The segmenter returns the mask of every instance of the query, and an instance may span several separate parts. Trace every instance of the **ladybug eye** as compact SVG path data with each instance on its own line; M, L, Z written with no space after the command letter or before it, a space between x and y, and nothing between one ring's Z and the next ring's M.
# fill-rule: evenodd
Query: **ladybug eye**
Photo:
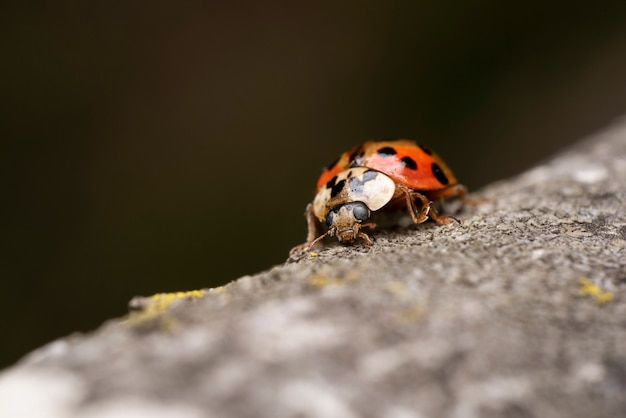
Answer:
M327 214L326 221L327 227L331 227L333 223L335 213L332 211L331 211Z
M370 211L366 205L364 203L360 202L354 202L351 206L352 212L355 219L361 222L366 221L370 216Z

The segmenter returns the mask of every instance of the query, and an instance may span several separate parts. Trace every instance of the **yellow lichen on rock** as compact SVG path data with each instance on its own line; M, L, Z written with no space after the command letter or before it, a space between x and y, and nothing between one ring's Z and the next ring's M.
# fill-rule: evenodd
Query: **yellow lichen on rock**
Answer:
M126 321L128 321L135 324L160 317L165 313L171 304L177 300L186 299L194 299L202 297L206 294L205 290L194 290L190 291L183 291L167 293L159 293L147 298L147 302L136 312L131 312Z
M425 308L421 306L410 306L405 308L394 313L394 318L398 321L404 323L415 323L421 321L425 314Z
M391 281L387 283L385 287L388 292L396 295L404 293L406 290L406 284L400 281Z
M330 285L339 286L343 285L342 279L334 277L330 277L323 275L315 275L309 278L309 284L313 286L318 288L322 288Z
M203 296L205 292L204 290L194 290L190 291L183 291L167 293L161 293L153 295L149 304L148 305L146 310L153 310L158 312L166 310L175 300L183 299L187 299L198 298Z
M579 279L580 286L578 290L578 295L583 296L590 296L595 299L595 300L598 305L602 305L614 299L614 294L611 292L604 291L597 286L589 279L584 277Z

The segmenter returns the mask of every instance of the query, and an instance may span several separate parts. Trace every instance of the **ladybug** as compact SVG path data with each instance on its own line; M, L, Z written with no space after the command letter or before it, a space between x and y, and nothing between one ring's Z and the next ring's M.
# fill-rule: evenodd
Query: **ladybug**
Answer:
M317 182L315 199L307 206L305 214L308 228L307 242L291 249L290 256L309 250L326 236L336 236L340 243L354 243L359 237L368 247L373 245L372 239L361 229L375 227L374 223L369 222L372 212L391 210L405 207L414 223L420 224L429 218L440 224L447 224L460 221L452 217L439 215L432 205L432 201L456 196L465 203L470 203L465 186L458 183L453 173L441 158L429 149L410 140L399 139L383 141L369 141L355 147L344 153L324 170ZM326 233L321 232L323 223L328 227Z

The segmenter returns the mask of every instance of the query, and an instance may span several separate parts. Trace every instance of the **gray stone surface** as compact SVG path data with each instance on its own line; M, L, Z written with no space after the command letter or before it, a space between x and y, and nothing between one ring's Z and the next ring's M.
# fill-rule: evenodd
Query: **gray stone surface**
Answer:
M375 248L328 246L314 256L255 275L244 277L222 288L207 290L201 297L178 298L168 305L168 297L135 299L129 317L111 321L91 334L70 336L39 349L0 375L0 417L100 418L105 417L498 417L626 417L626 121L622 121L560 156L517 177L488 186L479 195L496 197L498 202L462 210L463 225L441 226L429 223L415 227L378 231Z

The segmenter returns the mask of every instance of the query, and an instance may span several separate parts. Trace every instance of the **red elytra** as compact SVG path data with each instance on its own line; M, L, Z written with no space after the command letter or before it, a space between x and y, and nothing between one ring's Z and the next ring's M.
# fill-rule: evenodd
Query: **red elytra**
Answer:
M458 184L457 179L444 161L436 154L425 147L421 146L410 140L401 139L385 141L369 141L355 147L344 153L330 166L322 173L318 180L316 192L336 175L347 168L361 166L373 169L382 172L394 180L398 184L404 185L413 190L428 191L436 191L450 188ZM437 197L448 197L445 194Z

